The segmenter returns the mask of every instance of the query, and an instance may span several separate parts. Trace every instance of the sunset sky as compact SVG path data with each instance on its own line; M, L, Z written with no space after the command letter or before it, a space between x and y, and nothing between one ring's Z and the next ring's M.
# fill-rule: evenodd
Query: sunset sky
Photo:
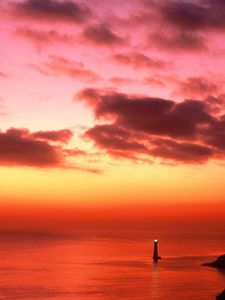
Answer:
M76 221L95 222L108 219L123 220L170 220L192 219L222 221L225 216L225 88L225 2L221 0L164 1L150 0L76 0L27 0L23 1L0 0L0 116L1 120L0 143L0 228L27 227L41 219L43 228L52 222L72 223Z

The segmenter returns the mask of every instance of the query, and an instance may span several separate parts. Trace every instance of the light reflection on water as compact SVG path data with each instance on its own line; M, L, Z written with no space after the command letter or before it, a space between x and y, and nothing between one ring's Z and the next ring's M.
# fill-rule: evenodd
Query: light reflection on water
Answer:
M207 300L214 299L216 294L225 288L225 274L217 270L202 266L202 262L212 261L216 256L225 252L225 238L221 237L207 239L200 237L196 237L161 239L159 243L160 254L164 257L155 264L152 260L152 239L145 236L137 238L115 237L102 237L71 238L36 238L32 237L22 238L2 238L0 250L0 299L22 299L26 300L37 299L54 299L67 300L76 299L83 300L120 299L151 300L174 299Z

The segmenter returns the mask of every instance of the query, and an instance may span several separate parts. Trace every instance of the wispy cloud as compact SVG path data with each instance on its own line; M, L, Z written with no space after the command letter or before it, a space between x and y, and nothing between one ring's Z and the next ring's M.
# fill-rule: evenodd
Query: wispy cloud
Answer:
M109 25L105 24L99 24L97 25L91 25L85 28L85 29L82 34L83 39L91 43L96 46L116 46L114 45L121 46L126 41L121 37L113 32Z
M113 56L114 60L120 64L124 65L133 66L134 68L138 68L157 69L167 69L169 65L169 64L162 60L158 59L154 59L142 53L135 51L137 52L123 53L118 53Z
M25 27L18 27L15 31L14 33L19 37L27 39L29 41L35 45L38 49L38 50L42 50L42 48L44 48L49 45L55 45L63 43L64 44L69 45L73 45L75 41L75 40L74 36L66 33L62 33L54 29L50 30L42 30L33 28Z
M83 64L69 59L61 56L51 56L50 55L49 60L44 61L38 65L31 65L31 67L37 70L42 74L48 76L66 76L75 79L75 78L82 81L95 82L99 80L100 80L100 76L92 71L85 68Z

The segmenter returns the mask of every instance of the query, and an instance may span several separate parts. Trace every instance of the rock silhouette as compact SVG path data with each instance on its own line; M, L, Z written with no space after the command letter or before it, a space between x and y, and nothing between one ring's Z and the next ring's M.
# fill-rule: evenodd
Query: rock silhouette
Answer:
M202 265L212 267L219 269L225 269L225 255L222 255L218 257L214 262L209 263L205 263Z
M215 300L225 300L225 290L223 290L223 292L215 298L217 299Z

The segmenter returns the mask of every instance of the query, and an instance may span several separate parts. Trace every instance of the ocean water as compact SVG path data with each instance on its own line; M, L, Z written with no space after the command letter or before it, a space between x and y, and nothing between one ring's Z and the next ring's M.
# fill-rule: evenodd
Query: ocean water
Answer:
M42 299L69 300L73 299L84 300L118 300L122 299L149 300L181 299L194 300L208 300L212 299L225 288L225 273L212 268L202 266L202 263L212 261L219 255L225 253L225 234L212 234L208 235L194 234L185 234L178 236L159 236L159 245L160 255L164 258L156 264L152 261L153 236L145 232L114 234L109 232L102 234L81 234L68 237L58 236L5 236L0 237L0 299L14 300L18 299L31 300Z

